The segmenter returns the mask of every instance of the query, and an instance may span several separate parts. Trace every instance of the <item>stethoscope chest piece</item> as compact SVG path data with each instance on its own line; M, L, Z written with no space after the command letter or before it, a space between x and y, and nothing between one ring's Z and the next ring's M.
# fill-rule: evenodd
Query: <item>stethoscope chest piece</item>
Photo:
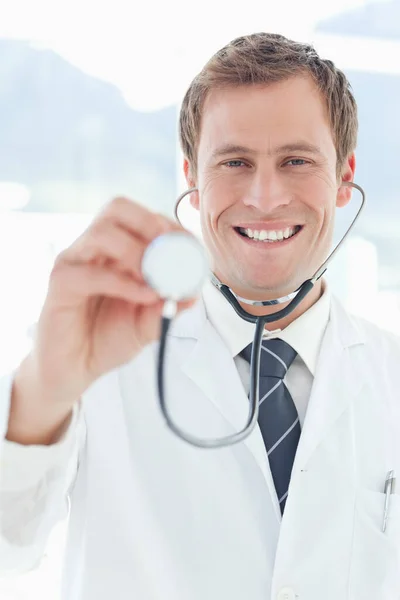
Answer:
M142 273L145 280L153 289L157 291L161 298L178 301L197 296L200 291L209 273L207 260L205 252L199 241L188 233L176 231L164 234L158 237L147 247L142 260Z

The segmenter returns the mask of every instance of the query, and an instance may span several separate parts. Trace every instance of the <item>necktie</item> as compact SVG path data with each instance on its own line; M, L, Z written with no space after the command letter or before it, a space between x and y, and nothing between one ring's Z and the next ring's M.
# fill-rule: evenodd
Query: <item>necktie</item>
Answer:
M279 339L263 340L262 345L260 363L259 404L259 414L258 421L268 456L270 467L282 514L283 514L286 502L292 469L301 431L297 410L290 394L283 380L297 353L289 344ZM252 343L242 351L241 356L250 363Z

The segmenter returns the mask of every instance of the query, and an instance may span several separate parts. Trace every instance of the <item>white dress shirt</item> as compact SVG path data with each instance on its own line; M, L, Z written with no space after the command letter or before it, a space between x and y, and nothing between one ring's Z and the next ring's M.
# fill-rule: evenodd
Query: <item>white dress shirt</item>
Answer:
M323 293L317 302L308 310L283 330L274 330L271 322L269 330L265 330L264 339L279 338L288 343L297 353L296 357L285 376L284 381L292 397L297 409L301 427L303 425L320 349L324 334L329 320L330 304L330 293L324 280L323 285ZM225 342L234 358L245 389L248 394L250 385L250 364L238 354L253 341L254 333L254 325L240 318L218 290L210 283L206 284L203 294L208 318Z

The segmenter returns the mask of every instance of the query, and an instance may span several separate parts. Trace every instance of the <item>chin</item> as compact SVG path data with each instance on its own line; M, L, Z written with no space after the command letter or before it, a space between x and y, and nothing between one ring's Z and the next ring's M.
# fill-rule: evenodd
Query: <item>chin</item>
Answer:
M272 299L276 299L287 295L297 290L305 280L298 281L298 278L288 278L283 281L275 277L267 278L266 279L265 274L262 278L256 277L250 279L247 273L247 276L238 281L238 285L244 293L243 296L249 299L263 299L267 300Z

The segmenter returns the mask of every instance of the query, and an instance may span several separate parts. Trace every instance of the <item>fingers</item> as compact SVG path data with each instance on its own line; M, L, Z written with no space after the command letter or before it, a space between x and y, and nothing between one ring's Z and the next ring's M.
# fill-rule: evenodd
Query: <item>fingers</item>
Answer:
M169 231L183 231L182 227L167 218L152 212L138 204L124 198L117 198L110 202L84 233L66 250L59 255L57 262L66 262L71 264L92 263L103 265L114 265L121 271L133 275L137 281L142 282L141 263L146 248L151 241L160 235Z
M132 234L139 237L148 242L152 241L156 237L168 231L179 230L184 230L181 226L173 221L159 214L155 213L140 205L126 198L118 197L110 202L99 216L98 220L108 220L117 224Z
M75 265L67 263L58 263L53 270L50 279L50 288L66 303L80 301L84 302L91 296L102 296L121 299L134 304L148 305L160 302L158 294L147 285L136 281L128 275L105 267L87 264Z
M124 300L135 305L149 306L159 304L161 309L164 301L155 291L146 284L134 280L130 276L111 269L96 265L83 264L79 265L73 265L66 263L61 263L53 269L50 279L50 288L61 298L65 304L76 304L76 301L84 303L89 297L101 296ZM196 302L197 298L178 302L178 312L188 309Z
M103 221L96 224L75 241L72 245L65 253L60 255L59 260L72 264L91 263L95 263L99 265L104 265L116 263L119 271L132 275L137 281L143 282L141 267L142 260L147 244L137 237L135 237L120 226L109 221Z

